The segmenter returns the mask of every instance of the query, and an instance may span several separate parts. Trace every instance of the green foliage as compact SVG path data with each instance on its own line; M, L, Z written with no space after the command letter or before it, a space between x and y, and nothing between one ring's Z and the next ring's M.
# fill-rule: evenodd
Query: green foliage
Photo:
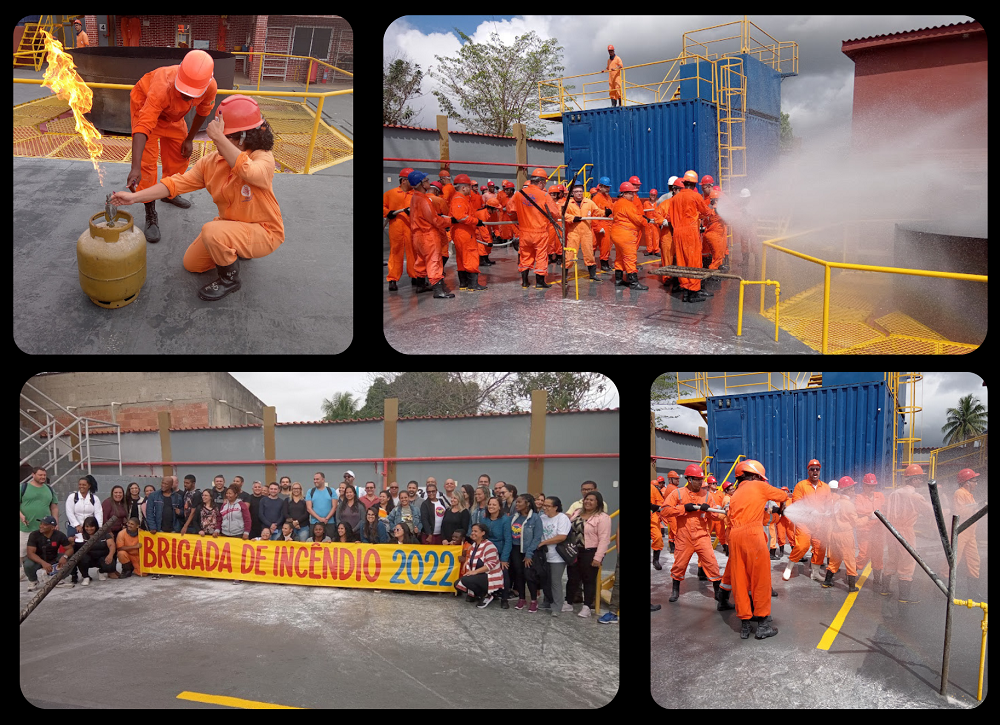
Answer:
M951 445L982 434L986 431L988 422L986 409L973 394L961 397L957 408L947 408L947 424L940 429L945 434L944 445Z

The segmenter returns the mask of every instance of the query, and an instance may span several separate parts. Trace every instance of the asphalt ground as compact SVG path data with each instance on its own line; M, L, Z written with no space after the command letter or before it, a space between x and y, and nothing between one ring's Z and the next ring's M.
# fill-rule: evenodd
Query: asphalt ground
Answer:
M353 337L353 161L344 162L312 175L275 174L273 184L285 227L285 242L269 257L241 262L242 288L216 303L199 300L196 290L218 277L215 271L195 275L182 268L183 253L205 224L219 213L206 189L184 195L193 204L188 210L157 201L161 242L147 245L147 278L135 301L120 309L105 309L93 304L80 288L75 244L93 214L103 211L106 194L124 186L128 165L100 162L106 178L102 188L92 162L34 158L13 158L14 342L28 354L222 354L336 354L348 348ZM352 95L326 99L324 118L343 129L352 112ZM14 105L51 94L49 89L27 84L13 84ZM142 204L121 207L142 226L145 217ZM15 77L40 77L40 73L18 69Z
M186 577L97 581L87 587L55 588L20 626L20 688L29 703L42 708L217 708L221 706L176 698L183 691L298 707L347 709L425 708L473 710L523 708L599 708L612 700L618 689L618 625L604 625L572 615L499 609L499 601L482 610L453 595L250 583ZM20 584L20 607L32 598L25 581Z
M651 602L663 606L651 615L651 689L654 700L664 708L880 708L972 708L980 704L976 698L981 638L982 610L954 607L948 697L939 696L945 622L945 597L917 565L912 588L920 603L904 605L898 601L898 578L893 576L890 596L876 593L870 580L861 583L857 598L828 651L816 648L848 597L844 566L834 577L834 588L825 589L796 570L788 583L780 579L788 560L788 545L781 561L771 561L772 586L778 595L771 600L773 623L779 634L762 640L740 638L740 622L734 610L717 612L711 582L697 581L697 556L691 557L678 601L670 604L672 556L666 547L661 554L662 572L651 567ZM947 568L936 528L918 529L917 550L947 584ZM978 531L982 597L987 597L988 575L987 531L982 519ZM963 564L958 573L957 599L966 597L966 575ZM728 559L719 546L715 552L722 573ZM984 680L984 700L988 693L988 657Z
M529 276L531 288L522 290L516 252L510 246L493 250L494 267L480 267L479 283L490 289L479 292L459 291L454 256L445 265L445 285L457 295L454 299L435 299L431 293L415 294L404 271L396 292L389 291L383 266L383 323L386 340L395 350L407 354L427 354L445 351L467 354L582 354L816 354L782 329L775 343L773 323L759 315L759 291L753 287L745 295L742 337L737 337L738 280L713 281L702 287L715 295L701 303L682 303L680 291L669 293L655 277L647 276L643 270L661 266L659 257L638 256L639 280L650 288L643 292L615 286L613 272L602 273L600 283L587 282L587 269L580 261L579 301L572 281L567 299L561 297L559 265L550 265L546 281L555 284L549 290L534 289L534 272Z

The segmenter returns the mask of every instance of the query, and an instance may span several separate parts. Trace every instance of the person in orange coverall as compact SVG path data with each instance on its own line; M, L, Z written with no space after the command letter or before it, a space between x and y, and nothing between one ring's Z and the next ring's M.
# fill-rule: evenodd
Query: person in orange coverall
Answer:
M871 582L873 591L880 591L884 559L885 537L886 532L884 526L874 515L874 510L885 511L885 498L882 493L876 490L877 480L873 473L867 473L863 478L861 492L857 492L854 499L854 506L859 518L856 529L858 541L857 568L863 570L870 559L872 566Z
M926 477L921 466L916 464L911 464L904 471L904 484L888 495L884 512L887 519L905 540L913 544L915 540L914 525L921 514L934 514L930 504L914 487L926 485ZM887 533L889 547L882 590L887 594L892 574L899 573L899 590L898 601L902 603L919 603L919 600L912 598L911 586L916 562L891 533Z
M675 515L664 510L660 514L663 523L667 526L668 532L668 544L670 553L675 553L676 540L677 520ZM680 480L679 474L675 471L671 470L667 476L667 481L662 491L664 499L671 493L679 488Z
M761 523L769 501L781 504L787 501L787 493L769 485L762 465L756 460L741 461L737 489L731 496L728 515L731 524L730 537L730 552L726 570L734 597L737 615L741 621L741 638L748 638L751 630L750 623L751 616L758 621L755 638L760 639L776 635L778 630L772 626L770 616L772 589L767 541ZM728 608L728 590L717 588L718 610Z
M676 193L670 203L670 220L673 231L674 252L677 266L702 268L702 243L699 231L699 218L710 214L710 209L696 189L697 176L695 172L689 171L683 176L685 188ZM684 293L682 298L684 302L697 302L713 295L701 290L701 283L699 279L680 277L680 283Z
M595 250L599 250L600 262L600 267L602 271L611 269L610 262L611 238L610 239L611 221L610 216L614 201L609 195L610 181L609 177L601 177L597 187L597 193L592 195L591 199L599 207L600 213L596 216L609 217L604 220L591 222L595 240L594 245Z
M548 230L552 225L549 220L536 206L546 211L551 219L557 222L561 216L561 210L556 207L552 197L543 191L547 176L543 169L537 167L531 174L529 182L515 194L512 203L520 229L519 258L518 268L522 276L522 288L528 288L528 273L534 265L536 288L550 288L545 280L548 264L547 248L548 242ZM528 201L524 196L529 196L534 204Z
M184 173L193 149L193 139L211 113L216 99L217 83L213 76L215 62L208 53L200 49L188 51L179 65L159 67L145 74L134 86L130 93L130 110L132 133L132 165L125 185L135 191L143 191L157 184L157 158L161 160L163 177ZM147 241L156 243L161 238L154 200L145 202L146 220L144 230ZM190 208L191 202L181 198L166 198L167 202L182 208ZM196 105L196 116L189 130L185 124L184 116Z
M672 266L675 262L673 231L670 221L671 217L671 208L673 200L679 190L684 188L683 178L671 177L669 181L669 189L665 199L660 197L657 206L662 220L660 224L660 246L661 266ZM659 277L663 285L672 287L675 279L668 275L663 275Z
M583 258L588 271L590 280L596 282L602 281L597 277L597 265L594 255L591 222L581 220L582 217L594 217L603 215L602 211L592 200L583 198L583 185L575 185L572 190L572 197L566 208L565 221L567 225L567 247L574 249L579 253L582 247ZM568 268L573 265L567 254L564 264Z
M655 481L651 481L651 535L653 555L653 566L658 570L663 570L659 560L660 553L663 548L663 540L659 525L660 521L660 513L663 502L660 492L657 487Z
M660 226L665 220L662 214L663 209L657 206L658 192L656 188L651 188L649 192L649 198L642 201L642 205L645 212L651 212L644 215L652 219L655 223L646 225L644 234L646 250L645 256L656 256L660 254Z
M714 591L718 592L721 578L717 560L711 548L711 537L709 531L709 520L722 518L722 514L711 513L707 511L710 506L707 495L707 489L703 488L704 474L700 466L690 465L685 469L686 486L675 491L666 497L663 506L677 517L678 529L676 536L676 552L671 572L673 589L669 601L674 602L678 599L680 582L684 577L687 566L693 554L697 552L700 566L707 578L713 582Z
M825 553L825 544L805 525L797 524L795 528L795 544L789 556L789 562L782 578L787 581L791 577L793 564L801 560L812 543L812 553L811 562L805 562L803 573L818 581L823 578L818 569L813 573L812 564L822 566ZM820 497L811 502L816 512L823 513L831 500L830 487L819 478L821 466L819 460L813 459L807 463L808 478L797 483L792 494L792 503L814 496Z
M558 259L562 254L562 249L559 234L555 228L550 225L548 232L548 263L553 264L558 263ZM556 208L561 210L566 198L565 187L561 184L556 184L549 187L547 191L552 198Z
M450 214L453 219L452 234L461 289L475 291L487 289L478 283L480 259L475 238L476 228L480 223L480 219L475 215L476 208L471 198L471 179L465 174L460 174L455 177L456 194L451 199Z
M430 183L430 193L429 197L436 213L440 215L448 215L449 209L449 202L443 198L443 184L437 180ZM450 227L437 233L439 248L443 268L449 257L449 245L451 233Z
M614 45L608 45L609 59L604 71L609 73L609 95L612 101L612 108L621 104L622 92L621 71L623 67L623 63L621 59L615 55Z
M135 193L115 192L111 202L129 204L168 197L203 188L207 188L220 214L202 227L201 232L184 253L183 266L188 271L198 273L216 268L219 278L200 289L198 295L202 300L215 301L240 288L239 259L261 258L270 254L284 242L284 229L280 209L271 187L276 165L272 150L274 138L255 101L243 95L230 95L220 104L216 117L208 126L207 132L217 151L204 155L188 172L165 177L153 187Z
M978 543L975 535L978 522L961 533L958 537L956 552L956 574L960 563L964 560L969 580L969 598L979 601L981 595L979 587L980 570L979 565ZM978 508L973 495L978 483L975 479L980 475L971 469L967 468L959 471L957 478L959 486L954 495L954 513L958 514L963 522L977 512Z
M709 269L721 269L727 250L726 225L718 214L716 207L718 200L721 196L721 192L713 188L710 193L710 214L706 217L704 238L712 251L712 259L709 265Z
M710 507L723 509L727 497L718 487L717 480L714 475L710 475L707 479L708 501ZM727 538L725 517L710 521L710 533L716 536L717 546L721 544L724 553L728 554L728 542Z
M455 294L448 291L444 284L439 242L436 230L444 230L449 222L435 212L428 193L430 183L426 174L416 171L409 175L408 179L413 190L411 202L411 232L415 251L417 255L415 270L426 288L434 288L434 298L453 298Z
M639 282L636 264L636 253L638 241L647 222L636 208L634 202L635 187L629 182L623 182L620 186L621 195L615 202L612 209L612 220L611 237L616 249L615 272L616 286L626 286L638 290L645 290L649 288ZM626 274L628 280L622 280Z
M858 516L852 500L856 483L851 477L846 476L837 481L832 481L830 486L834 499L830 508L831 525L828 541L830 556L825 578L821 586L828 588L832 587L833 576L839 569L841 562L845 565L848 581L848 592L860 591L855 585L857 570L854 549L854 533L858 520Z
M390 252L387 276L390 291L398 291L397 282L402 275L404 252L405 256L407 273L412 281L416 276L413 269L414 259L410 230L409 217L406 211L409 207L412 194L407 177L414 169L405 167L399 173L399 186L383 193L383 217L388 219L388 230L390 242Z

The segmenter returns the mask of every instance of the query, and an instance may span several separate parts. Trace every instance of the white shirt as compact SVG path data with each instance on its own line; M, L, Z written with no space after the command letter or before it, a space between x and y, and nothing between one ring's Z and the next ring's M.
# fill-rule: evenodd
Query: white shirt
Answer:
M543 527L542 540L546 540L561 535L568 535L572 528L570 520L564 513L560 512L555 517L550 518L544 513L539 516ZM556 550L556 544L549 544L547 547L547 553L546 558L549 563L566 563Z
M78 490L68 496L66 503L66 513L69 524L75 527L82 527L83 521L93 515L97 520L99 528L103 523L103 511L100 498L92 492L88 492L85 496L79 494ZM82 532L75 535L75 542L83 542ZM92 494L94 503L90 503ZM76 496L79 501L73 501Z

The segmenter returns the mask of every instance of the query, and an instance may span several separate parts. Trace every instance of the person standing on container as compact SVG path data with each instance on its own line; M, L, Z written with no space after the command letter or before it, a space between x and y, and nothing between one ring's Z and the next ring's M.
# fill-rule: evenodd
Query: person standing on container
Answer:
M823 578L819 571L812 572L812 563L822 567L825 553L825 544L803 524L795 524L795 544L789 556L789 562L782 578L787 581L790 577L794 563L799 562L812 544L811 562L806 561L803 573L818 581ZM813 509L818 513L823 513L831 497L829 486L819 478L821 464L817 459L811 459L807 464L808 478L798 482L793 491L792 503L814 496L818 497L813 503Z
M674 250L678 266L698 268L702 267L702 245L699 229L699 220L701 216L707 216L712 212L696 189L698 178L696 172L689 170L683 176L684 189L677 192L670 202L670 220L673 231ZM680 277L680 281L683 292L683 302L699 302L713 295L701 290L701 283L700 279Z
M613 221L611 235L616 251L615 270L616 286L626 286L638 290L648 290L648 287L639 283L636 262L636 253L638 242L647 220L637 211L634 202L635 188L631 182L621 182L620 187L620 196L613 206Z
M182 264L188 272L199 273L216 268L219 278L199 290L198 296L205 301L215 301L240 288L239 259L261 258L274 252L284 242L284 229L280 209L272 188L275 164L272 148L275 140L255 100L247 96L230 95L220 104L215 118L206 129L208 136L215 143L216 151L205 155L187 172L165 177L153 187L136 193L116 192L112 203L131 203L158 199L199 189L207 189L218 209L220 215L202 226L201 232L185 251Z
M211 56L203 50L190 50L179 65L163 66L147 73L135 84L130 94L130 106L132 133L132 166L125 186L139 192L151 188L157 183L157 159L162 164L164 177L185 172L193 147L193 138L210 115L216 99L217 83L213 76L214 62ZM145 235L148 242L159 242L160 234L154 199L144 201L146 214ZM175 197L166 198L167 202L182 208L190 208L190 201ZM184 116L196 105L196 116L190 129L185 126Z
M618 106L622 101L622 89L621 72L623 68L623 63L621 58L616 56L614 46L608 45L609 59L604 72L609 72L609 93L612 103L612 107Z
M856 529L858 542L857 568L863 570L870 559L872 566L871 582L873 591L881 591L884 546L885 548L884 527L872 512L885 509L885 498L881 492L876 491L877 480L875 474L869 472L863 476L862 491L855 495L854 504L858 517Z
M829 544L830 558L825 578L821 585L826 588L832 587L833 576L839 569L841 562L845 565L848 583L848 592L859 591L855 584L857 576L856 560L854 554L854 531L858 521L857 511L851 501L856 483L851 477L845 476L837 481L831 481L830 486L835 498L831 507L831 530L828 538Z

